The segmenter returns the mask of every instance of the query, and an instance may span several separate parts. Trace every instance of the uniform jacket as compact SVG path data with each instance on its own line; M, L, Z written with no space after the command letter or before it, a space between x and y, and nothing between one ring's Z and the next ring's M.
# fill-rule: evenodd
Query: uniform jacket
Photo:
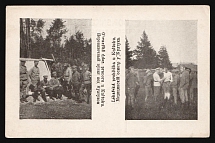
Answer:
M180 78L180 88L184 89L188 89L189 85L189 72L186 70L185 70L181 73Z
M80 84L80 74L77 70L76 72L73 72L72 77L72 81L71 79L72 83L73 84Z
M179 74L174 74L173 76L173 80L171 84L172 87L177 88L179 87L180 79L180 78Z
M49 82L48 79L46 83L43 79L40 83L41 87L45 86L49 86Z
M137 76L133 73L128 73L126 79L126 84L127 88L135 88L137 84L135 83L139 81L138 80Z
M55 79L56 78L51 78L49 81L49 83L50 87L57 86L61 85L60 84L59 80L57 78Z
M190 87L193 88L197 88L197 74L193 73L191 73L190 76Z
M152 74L147 74L147 76L146 76L144 81L145 87L151 87L152 85L153 78Z
M24 66L20 65L20 80L23 81L27 80L28 79L28 75L26 66Z
M38 83L40 80L40 72L39 68L34 66L29 72L29 76L31 80L32 84L34 84L34 85Z
M91 83L91 72L89 71L85 71L84 73L83 71L82 78L84 84L88 84Z

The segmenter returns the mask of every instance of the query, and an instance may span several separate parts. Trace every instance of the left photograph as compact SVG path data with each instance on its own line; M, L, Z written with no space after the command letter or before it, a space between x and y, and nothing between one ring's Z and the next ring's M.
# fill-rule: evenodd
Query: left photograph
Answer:
M20 108L19 115L20 119L91 119L92 108L91 99L91 47L92 43L91 36L91 19L69 19L53 18L49 19L37 18L20 18L20 102Z

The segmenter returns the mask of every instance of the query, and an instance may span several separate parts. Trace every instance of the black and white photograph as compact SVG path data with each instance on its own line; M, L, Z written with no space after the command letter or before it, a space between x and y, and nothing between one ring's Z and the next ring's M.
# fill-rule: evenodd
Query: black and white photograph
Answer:
M19 115L20 119L91 119L91 112L92 108L91 99L91 44L91 19L72 19L52 18L48 19L38 18L20 18L20 93L20 106Z
M126 20L125 39L126 66L125 91L126 95L125 112L125 119L128 120L197 120L198 114L198 76L197 47L197 20Z

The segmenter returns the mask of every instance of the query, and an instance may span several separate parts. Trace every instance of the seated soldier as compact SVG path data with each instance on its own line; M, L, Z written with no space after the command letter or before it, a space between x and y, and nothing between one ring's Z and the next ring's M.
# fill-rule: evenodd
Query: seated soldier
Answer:
M42 91L47 93L49 95L50 99L54 100L54 99L49 89L50 86L49 83L48 79L47 81L48 77L47 75L42 76L45 78L40 82Z
M47 89L49 93L49 95L53 96L51 97L56 97L56 99L60 98L58 99L62 100L62 97L63 89L58 79L57 78L57 72L55 71L53 72L52 73L52 77L49 82L49 87Z

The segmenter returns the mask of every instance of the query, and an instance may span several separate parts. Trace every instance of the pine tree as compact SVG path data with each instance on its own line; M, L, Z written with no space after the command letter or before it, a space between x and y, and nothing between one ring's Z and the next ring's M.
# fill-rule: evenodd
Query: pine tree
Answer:
M167 51L166 46L161 46L161 47L158 53L160 54L158 55L159 63L160 67L165 68L163 67L167 67L169 69L173 68L172 67L171 60L170 62L169 56Z
M149 42L148 37L145 31L143 31L143 33L140 38L140 42L139 40L137 47L134 51L135 56L137 61L137 67L140 68L154 68L156 65L156 54L157 56L156 52L151 45L150 40Z
M132 56L133 53L130 49L129 43L127 38L126 36L125 40L126 54L126 58L125 56L126 60L126 69L130 67L132 64L132 58L131 60Z

